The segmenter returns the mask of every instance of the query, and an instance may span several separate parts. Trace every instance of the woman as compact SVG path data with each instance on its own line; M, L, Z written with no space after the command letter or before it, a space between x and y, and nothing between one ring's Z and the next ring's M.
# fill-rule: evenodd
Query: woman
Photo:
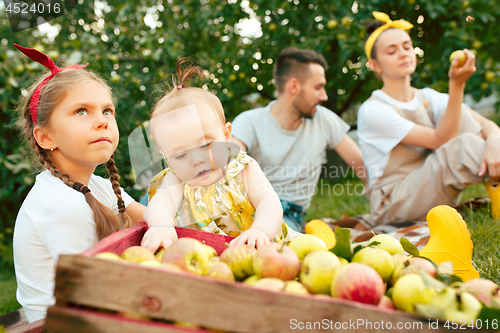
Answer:
M360 145L369 176L369 189L366 196L370 198L371 212L376 224L409 221L423 218L431 208L441 204L455 206L460 201L460 194L468 184L486 181L486 186L492 199L492 214L495 219L500 218L500 188L497 183L500 179L500 130L496 124L478 114L463 103L465 82L476 71L474 54L465 48L467 59L464 65L459 67L459 58L454 58L449 71L449 90L447 95L428 88L418 89L412 88L410 76L416 70L416 57L410 36L406 31L413 26L405 21L391 21L385 13L373 12L374 16L381 22L368 28L369 36L365 45L365 51L369 60L369 66L383 82L383 87L373 92L371 97L360 107L358 115L358 132Z

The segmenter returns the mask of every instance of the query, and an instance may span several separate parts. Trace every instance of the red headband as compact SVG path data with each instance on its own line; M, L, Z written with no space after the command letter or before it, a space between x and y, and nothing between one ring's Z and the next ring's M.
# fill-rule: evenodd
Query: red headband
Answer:
M88 66L88 63L84 65L73 65L63 68L62 69L55 65L51 58L36 49L26 48L14 43L13 45L19 49L20 51L31 59L41 64L47 68L51 71L51 75L42 81L39 85L35 90L31 98L30 105L30 113L34 124L38 123L37 122L37 111L41 93L42 89L47 82L58 73L64 70L69 69L73 69L78 70Z

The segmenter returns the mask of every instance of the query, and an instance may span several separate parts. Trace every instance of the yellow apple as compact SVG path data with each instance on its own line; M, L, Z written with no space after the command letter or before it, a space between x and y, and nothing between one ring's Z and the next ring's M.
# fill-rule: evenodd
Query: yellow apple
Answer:
M328 250L328 248L324 241L320 238L316 236L309 234L305 234L295 237L288 245L297 255L300 261L302 261L306 255L316 250Z
M130 262L135 263L139 263L143 261L150 260L154 260L156 259L153 253L145 248L140 246L133 246L124 250L120 255L120 257Z
M464 51L462 50L455 50L450 56L450 62L453 62L454 59L458 57L459 58L459 62L458 67L460 67L464 65L467 58L467 57Z
M373 236L367 243L371 243L375 241L381 243L376 245L371 246L371 247L381 249L387 251L390 255L399 254L404 254L404 250L402 246L398 240L392 236L385 234L380 234Z
M299 275L300 282L307 288L309 292L316 294L320 293L323 294L329 294L332 280L337 271L342 267L340 261L336 255L326 250L316 250L306 255L302 262Z
M420 275L416 274L407 274L398 279L393 287L392 298L394 304L397 309L411 313L415 312L414 304L428 304L433 298L436 293L434 289L426 287Z

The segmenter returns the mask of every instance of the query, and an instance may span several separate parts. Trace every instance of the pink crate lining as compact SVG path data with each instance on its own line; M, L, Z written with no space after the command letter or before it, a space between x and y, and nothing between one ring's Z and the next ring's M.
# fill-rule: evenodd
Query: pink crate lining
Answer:
M132 246L139 245L144 234L148 229L147 224L143 221L139 221L136 225L115 233L103 239L93 246L80 254L86 256L93 256L98 253L103 252L113 252L119 255L127 248ZM227 248L226 243L229 243L234 237L224 235L220 235L196 230L175 227L178 237L182 238L186 237L198 239L206 244L211 246L217 251L219 255Z

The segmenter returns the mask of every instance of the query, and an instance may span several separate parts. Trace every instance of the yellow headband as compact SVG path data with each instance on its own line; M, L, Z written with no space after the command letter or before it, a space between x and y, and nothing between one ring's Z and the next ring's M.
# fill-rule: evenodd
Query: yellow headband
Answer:
M385 22L385 24L376 29L368 38L365 44L365 52L369 61L371 58L371 53L373 46L375 42L382 32L389 28L398 28L404 30L412 29L413 25L405 20L392 21L387 14L381 12L373 11L372 14L378 21Z

